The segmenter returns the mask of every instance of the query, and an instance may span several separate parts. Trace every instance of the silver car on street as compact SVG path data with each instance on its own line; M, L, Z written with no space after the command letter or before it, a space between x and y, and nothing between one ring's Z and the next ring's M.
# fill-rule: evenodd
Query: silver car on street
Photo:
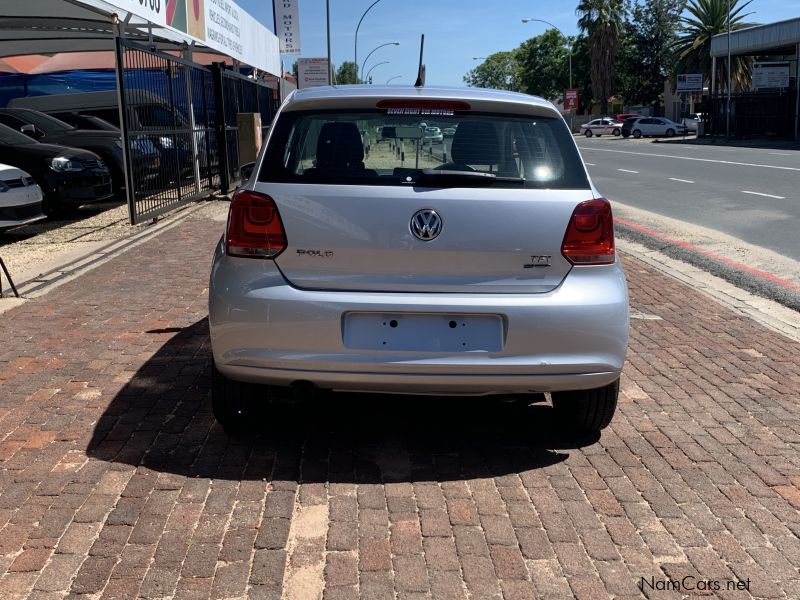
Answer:
M250 423L279 387L436 395L518 394L534 401L549 398L565 426L595 432L609 424L616 406L628 338L628 298L625 278L615 248L611 206L593 186L565 121L550 103L527 95L492 90L364 86L317 88L295 92L282 105L250 180L232 199L226 230L216 249L210 279L209 315L213 358L212 400L215 416L228 433ZM423 124L456 130L448 153L426 149Z

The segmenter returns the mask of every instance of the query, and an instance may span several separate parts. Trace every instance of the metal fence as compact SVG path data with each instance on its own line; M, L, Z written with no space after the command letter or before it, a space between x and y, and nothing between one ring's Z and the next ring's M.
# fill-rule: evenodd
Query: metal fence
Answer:
M230 70L226 70L222 64L216 64L212 66L214 74L214 87L216 95L216 104L219 108L217 115L217 135L220 143L220 174L222 191L227 192L240 178L239 140L237 116L240 113L260 113L263 139L277 110L276 90L266 84L247 77Z
M732 94L730 108L730 136L736 138L759 137L770 137L791 139L794 135L795 112L796 108L794 92L781 93L775 92L748 92L744 93ZM704 130L707 135L727 135L727 99L725 95L706 96L697 111L704 114Z
M219 184L214 101L212 72L190 61L149 49L117 37L117 49L120 120L126 155L126 183L131 223L137 223L207 194Z

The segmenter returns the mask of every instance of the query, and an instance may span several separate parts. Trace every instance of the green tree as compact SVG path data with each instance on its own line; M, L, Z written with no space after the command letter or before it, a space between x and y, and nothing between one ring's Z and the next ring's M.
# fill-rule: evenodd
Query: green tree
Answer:
M676 57L675 66L675 73L703 73L706 81L710 82L712 62L710 56L711 39L714 35L728 31L728 0L691 0L686 8L688 14L681 17L678 37L673 46ZM733 57L732 66L732 78L735 89L748 89L750 84L752 60L748 57ZM741 13L752 1L730 0L730 26L733 31L754 25L743 21L748 15ZM727 75L724 68L717 68L717 91L725 87Z
M497 52L487 57L484 62L468 72L463 78L464 82L469 86L474 87L514 90L518 89L517 81L518 75L518 64L516 56L517 50Z
M565 44L573 44L573 40L569 38L565 39L557 29L548 29L542 34L523 42L517 50L516 55L518 66L519 91L543 97L550 100L561 98L565 89L569 84L569 48Z
M354 84L357 83L356 74L356 66L354 61L344 61L336 71L335 75L336 77L336 85Z
M628 103L659 105L663 91L664 83L672 74L674 59L672 49L675 43L679 18L685 7L685 0L636 0L630 7L629 16L623 26L617 63L618 89L624 96Z
M591 69L592 93L593 99L600 102L602 113L608 113L608 98L616 92L615 66L623 20L624 12L623 0L581 0L576 8L579 29L587 35Z

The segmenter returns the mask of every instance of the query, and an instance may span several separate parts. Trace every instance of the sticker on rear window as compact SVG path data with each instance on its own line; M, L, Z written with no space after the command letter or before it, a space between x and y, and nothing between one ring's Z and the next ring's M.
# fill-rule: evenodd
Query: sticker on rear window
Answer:
M415 116L422 115L445 116L454 116L454 111L451 109L427 108L391 108L387 109L387 115L408 115Z

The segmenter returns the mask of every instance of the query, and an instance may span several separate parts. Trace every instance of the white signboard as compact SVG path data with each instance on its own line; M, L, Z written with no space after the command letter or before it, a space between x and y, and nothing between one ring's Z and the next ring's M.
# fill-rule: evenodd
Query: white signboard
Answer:
M207 47L220 51L249 65L276 75L280 73L280 60L278 50L278 38L265 27L231 0L104 0L104 4L110 5L196 40ZM92 4L92 0L86 0L87 4Z
M679 74L677 77L677 92L693 92L697 91L702 92L703 88L703 74Z
M323 86L329 85L329 75L328 60L325 58L302 58L297 60L298 72L298 89L304 89L312 87Z
M297 55L301 54L301 50L299 28L299 0L273 0L274 4L274 10L281 54L293 55Z
M788 62L757 62L753 64L752 75L752 83L754 89L767 88L789 88L790 67Z

